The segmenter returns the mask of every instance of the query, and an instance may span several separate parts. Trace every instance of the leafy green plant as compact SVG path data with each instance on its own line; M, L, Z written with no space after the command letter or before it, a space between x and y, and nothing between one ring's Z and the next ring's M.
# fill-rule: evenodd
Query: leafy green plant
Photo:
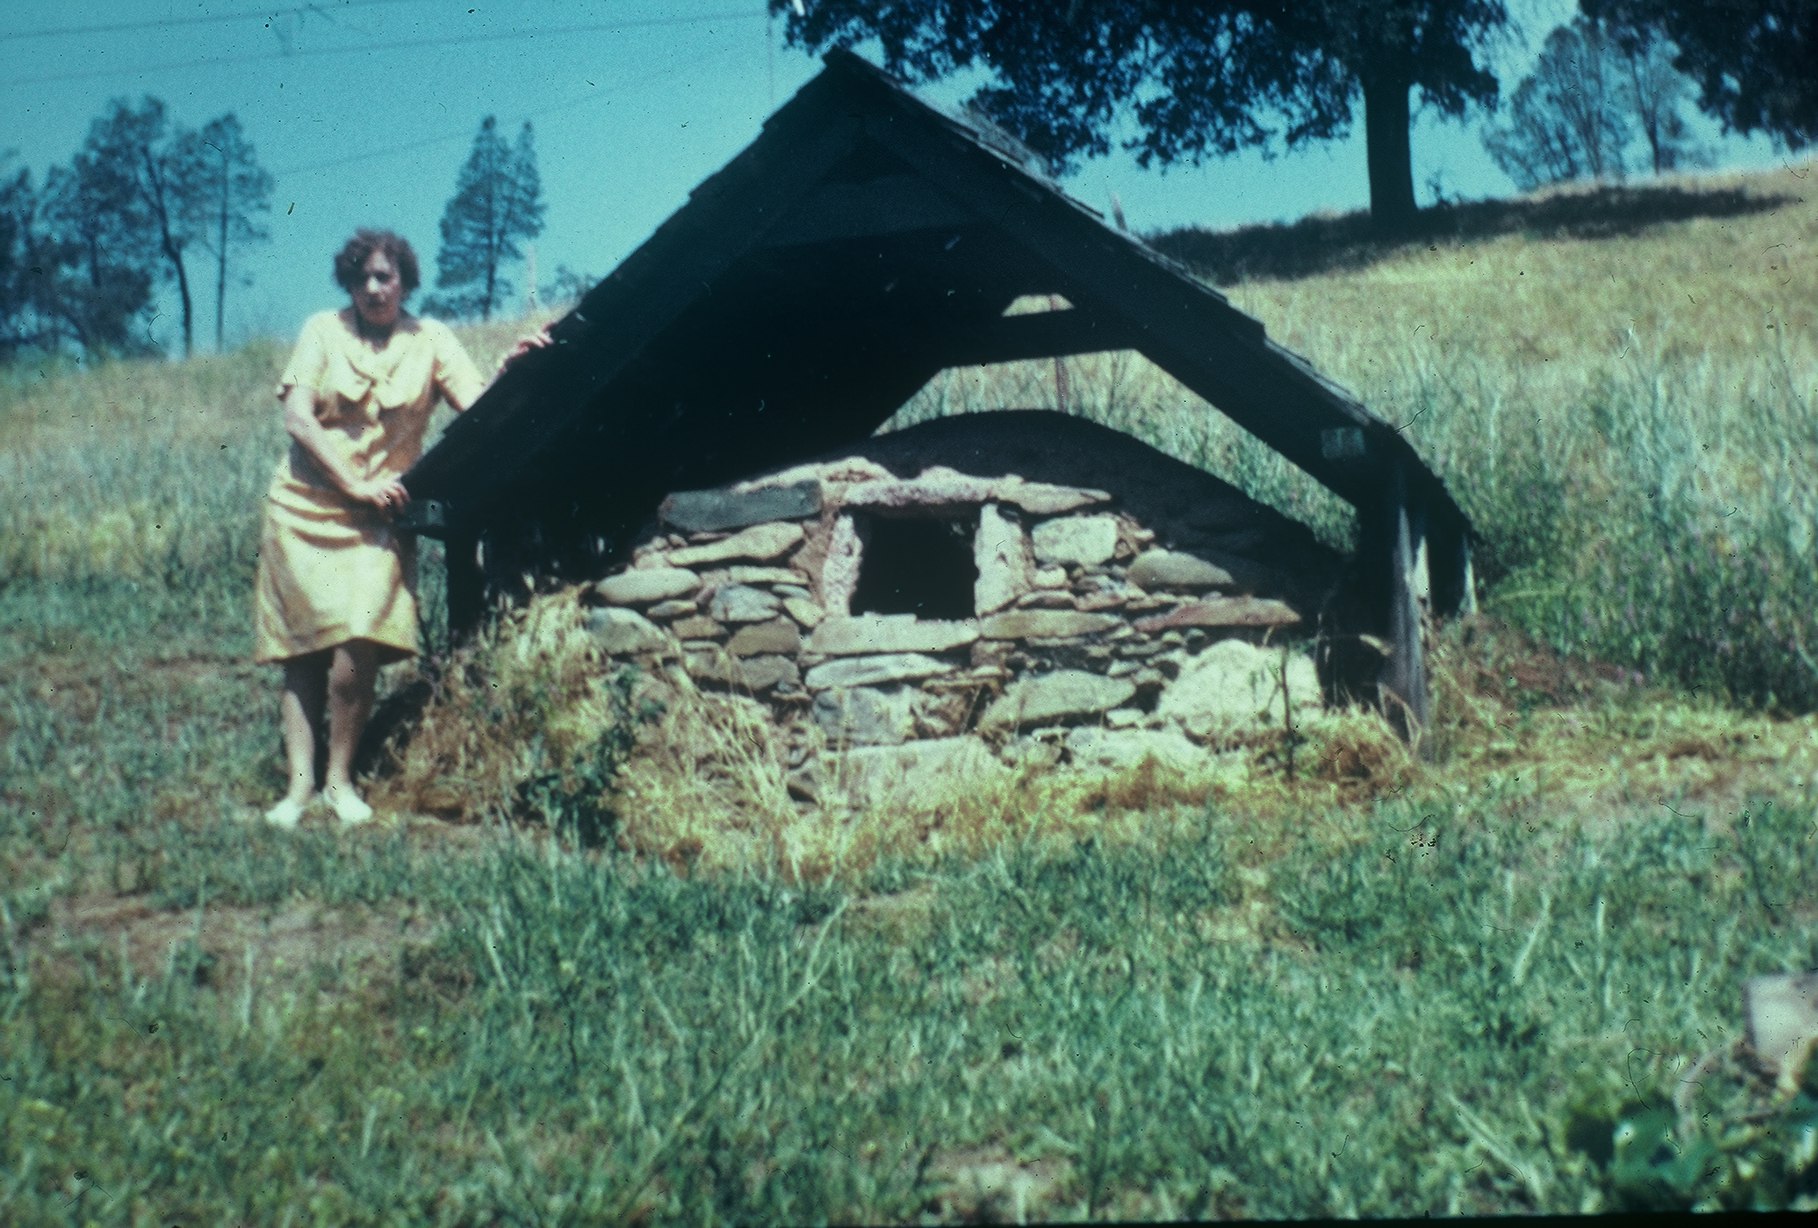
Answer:
M596 732L562 763L551 763L517 783L515 813L538 817L561 836L587 848L597 848L611 840L617 824L614 796L618 775L636 746L639 730L661 716L661 705L653 700L634 701L638 678L636 671L626 667L612 677L605 688L609 716ZM548 762L550 754L540 732L532 732L531 759Z
M1664 1100L1647 1102L1590 1094L1575 1105L1567 1127L1569 1145L1593 1160L1606 1184L1610 1209L1647 1211L1776 1210L1818 1211L1818 1064L1809 1064L1800 1089L1765 1105L1731 1100L1726 1114L1691 1117Z

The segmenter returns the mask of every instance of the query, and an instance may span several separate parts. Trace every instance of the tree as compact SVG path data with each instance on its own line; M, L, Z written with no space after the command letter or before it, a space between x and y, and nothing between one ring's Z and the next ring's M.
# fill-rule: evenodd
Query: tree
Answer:
M192 214L187 221L201 243L216 259L216 350L224 349L224 309L230 250L236 245L269 240L269 234L257 219L271 210L272 176L259 165L254 148L244 135L237 117L231 112L208 123L199 133L185 134L178 152L193 190L188 203Z
M576 305L600 281L598 277L578 271L565 264L558 264L548 283L541 290L547 304Z
M525 122L514 144L508 146L498 133L495 116L485 117L440 222L441 245L437 257L437 288L448 292L434 297L430 309L458 317L477 315L484 320L511 295L512 286L500 276L503 264L523 259L519 241L535 238L542 231L544 211L531 124Z
M1674 66L1676 48L1661 39L1624 37L1619 34L1614 41L1626 75L1628 101L1648 152L1651 169L1657 175L1702 161L1706 155L1694 138L1680 107L1693 98L1693 83Z
M56 340L71 340L90 353L134 352L148 348L142 338L134 336L133 323L150 305L157 254L148 242L143 209L123 180L86 152L76 154L70 166L53 168L46 178L41 207L43 234L41 266L45 269L40 307L47 318L56 320Z
M46 345L48 331L38 310L44 268L39 250L39 198L27 169L13 166L17 154L10 150L0 154L0 361L10 360L19 350Z
M184 253L198 230L203 190L201 169L194 156L194 140L181 131L172 132L163 102L147 95L136 110L120 98L113 101L108 112L94 122L79 160L79 189L130 213L136 242L153 244L179 294L185 357L193 353L193 303Z
M1581 16L1549 33L1533 70L1514 90L1505 122L1485 129L1482 140L1493 160L1523 189L1580 179L1621 179L1637 164L1630 151L1638 136L1647 146L1647 162L1656 174L1690 162L1698 156L1689 128L1678 109L1690 96L1691 84L1671 66L1672 50L1653 38L1620 37L1602 22Z
M1633 138L1622 76L1613 45L1605 37L1601 26L1580 17L1568 26L1557 27L1547 36L1534 71L1515 88L1507 123L1487 129L1482 140L1493 160L1523 189L1584 178L1621 178L1627 170L1623 151Z
M1062 173L1084 156L1100 156L1133 121L1137 133L1120 141L1144 165L1199 161L1249 148L1293 147L1347 135L1362 103L1372 219L1383 231L1401 230L1416 217L1410 138L1413 90L1419 89L1421 103L1451 117L1496 100L1497 82L1477 58L1508 18L1504 0L1389 0L1371 6L1348 0L1081 0L1042 5L1002 0L768 0L772 9L786 14L788 40L813 51L877 39L888 71L922 82L978 66L992 75L972 103Z
M1699 106L1722 122L1727 129L1748 134L1762 131L1788 149L1800 149L1818 139L1818 6L1818 0L1580 0L1587 16L1604 20L1628 38L1668 40L1678 48L1672 65L1699 84Z

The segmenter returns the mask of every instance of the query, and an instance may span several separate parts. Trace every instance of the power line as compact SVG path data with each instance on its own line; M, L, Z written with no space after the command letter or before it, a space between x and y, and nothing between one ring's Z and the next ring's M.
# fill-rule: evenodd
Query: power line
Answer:
M287 9L261 9L179 18L157 19L60 27L33 30L0 32L0 42L39 38L98 34L210 24L224 24L232 21L312 14L333 18L333 11L405 3L423 3L425 0L340 0L331 9L320 3L303 3Z
M310 173L420 149L468 137L468 130L445 133L309 164L273 169L273 175L293 175ZM528 120L570 110L614 95L597 91L572 96L557 103L530 111L523 117ZM628 82L614 82L614 92L622 94L669 74L672 68L667 67ZM741 50L737 47L728 47L702 63L716 67Z
M11 79L7 84L21 86L118 76L173 72L199 68L218 69L224 65L289 60L378 50L393 51L500 42L585 33L613 32L630 29L703 24L757 16L748 9L675 17L635 19L487 35L468 35L410 41L391 41L234 57L219 57L130 68L111 68ZM392 0L367 0L372 3L396 2Z

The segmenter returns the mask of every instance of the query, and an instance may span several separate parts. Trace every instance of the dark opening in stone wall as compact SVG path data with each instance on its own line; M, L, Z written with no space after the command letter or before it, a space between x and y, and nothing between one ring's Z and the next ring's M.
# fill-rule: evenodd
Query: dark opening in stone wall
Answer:
M978 576L973 544L978 522L976 510L966 514L908 518L872 515L855 515L862 544L858 578L849 610L853 614L910 614L923 619L966 619L974 617L974 587Z

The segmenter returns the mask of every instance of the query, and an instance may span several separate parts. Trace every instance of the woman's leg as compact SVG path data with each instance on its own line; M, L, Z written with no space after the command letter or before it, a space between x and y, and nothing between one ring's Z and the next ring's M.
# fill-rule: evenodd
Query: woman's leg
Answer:
M326 654L316 653L285 661L283 690L280 701L280 721L288 772L288 786L284 797L266 815L269 820L280 826L295 826L314 789L316 733L324 711L327 691L329 660Z
M329 744L324 793L343 822L358 822L371 817L371 811L354 790L351 773L355 753L373 707L378 667L378 647L369 641L355 640L333 648L327 678L328 686Z

